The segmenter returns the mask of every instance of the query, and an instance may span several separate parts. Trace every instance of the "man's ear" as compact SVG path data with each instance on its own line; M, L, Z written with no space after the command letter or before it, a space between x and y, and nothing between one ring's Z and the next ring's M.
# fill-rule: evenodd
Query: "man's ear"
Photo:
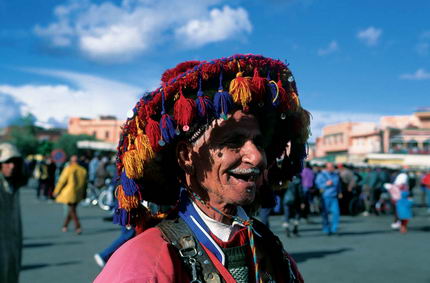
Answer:
M190 143L183 141L179 141L176 147L176 155L179 166L184 170L184 172L191 175L194 171L194 168L192 158L192 146Z

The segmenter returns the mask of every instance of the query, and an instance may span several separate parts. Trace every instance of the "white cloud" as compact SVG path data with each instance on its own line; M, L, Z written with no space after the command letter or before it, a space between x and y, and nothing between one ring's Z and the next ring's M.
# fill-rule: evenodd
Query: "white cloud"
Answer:
M216 9L212 9L210 12L210 16L208 20L202 19L199 20L195 19L191 20L181 27L176 30L176 35L178 39L182 39L185 44L189 46L193 45L200 46L213 42L225 40L231 38L235 35L239 35L242 31L248 33L252 32L252 26L248 18L248 14L243 8L233 9L225 5L222 10Z
M430 43L426 42L421 42L416 45L416 48L415 48L418 53L419 54L424 56L429 54L430 48Z
M318 49L318 55L321 56L327 55L331 53L333 53L339 50L339 48L338 43L334 40L332 41L331 41L327 47Z
M430 31L425 31L421 33L420 38L423 39L430 39Z
M418 54L424 56L426 56L430 54L430 31L424 31L426 32L422 32L419 37L419 42L416 44L415 49Z
M410 74L403 74L399 77L402 79L409 80L430 80L430 72L427 72L425 69L421 68L414 73Z
M235 9L228 6L218 9L213 6L218 5L226 0L204 0L200 1L186 0L123 0L120 4L116 5L109 2L103 2L99 4L93 4L88 0L83 1L70 0L68 4L57 6L54 11L55 21L44 27L37 25L34 29L37 36L48 38L53 47L76 47L86 56L93 60L104 62L121 62L129 60L165 42L172 44L181 44L194 48L214 42L235 38L240 34L251 32L252 26L249 20L247 11L240 7Z
M60 121L64 121L68 117L74 116L93 117L100 115L114 115L121 119L125 119L127 111L133 107L142 93L142 89L133 86L110 80L94 76L64 71L39 69L28 69L30 71L45 75L57 77L68 80L75 84L78 88L72 88L71 86L63 84L43 85L28 84L15 86L6 84L0 85L0 94L5 94L12 97L21 104L21 112L30 112L35 115L39 123L48 123L53 120Z
M382 114L377 114L356 112L322 111L315 110L310 112L312 113L311 127L312 133L311 141L315 141L316 137L322 136L322 130L325 126L338 123L345 122L372 122L379 123Z
M0 92L0 112L2 116L0 120L0 128L2 128L8 125L12 122L13 122L17 119L22 116L22 103L16 100L13 96L6 94Z
M364 30L362 30L357 33L357 38L358 38L367 45L369 46L373 46L377 45L382 34L382 29L380 29L376 28L372 26Z

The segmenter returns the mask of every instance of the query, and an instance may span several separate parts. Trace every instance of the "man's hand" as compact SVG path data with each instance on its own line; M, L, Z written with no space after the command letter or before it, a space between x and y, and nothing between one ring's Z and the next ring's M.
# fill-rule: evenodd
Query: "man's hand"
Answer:
M343 194L341 193L339 193L338 196L339 199L342 199L343 198Z
M333 184L332 180L328 180L326 183L327 186L331 186Z

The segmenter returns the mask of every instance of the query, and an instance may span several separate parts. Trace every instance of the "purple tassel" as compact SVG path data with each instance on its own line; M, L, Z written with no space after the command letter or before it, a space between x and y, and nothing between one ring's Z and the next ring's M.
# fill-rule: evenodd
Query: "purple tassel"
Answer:
M227 119L227 115L231 109L233 102L231 95L228 92L224 91L222 83L223 79L223 74L221 70L219 81L219 87L217 92L215 93L214 98L214 105L216 118L220 118Z
M279 93L278 88L276 82L272 81L270 77L270 71L267 76L268 85L271 95L271 101L270 101L273 106L276 107L279 105L280 101Z
M201 88L201 78L199 78L199 89L197 93L197 97L195 101L196 103L198 115L201 118L209 118L213 115L214 109L212 101L206 96L204 96L204 94Z
M174 139L176 135L175 124L174 120L167 114L163 113L160 123L159 123L162 136L164 142L167 143L171 143Z
M159 141L159 145L162 146L173 141L176 135L175 124L174 120L166 113L164 104L165 100L164 91L162 91L162 110L161 112L162 116L159 125L162 139Z
M121 184L123 188L125 195L129 196L133 196L137 192L139 188L137 184L136 184L134 180L127 177L125 172L124 170L121 174L120 178Z
M118 225L124 226L128 225L128 215L126 210L122 209L116 209L114 214L113 217L113 223L116 224L120 224Z

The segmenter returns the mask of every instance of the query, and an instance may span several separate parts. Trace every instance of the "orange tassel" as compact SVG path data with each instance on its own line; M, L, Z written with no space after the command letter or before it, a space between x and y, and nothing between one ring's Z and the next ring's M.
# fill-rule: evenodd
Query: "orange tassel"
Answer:
M251 82L250 78L248 77L243 77L243 73L239 71L236 76L236 78L231 81L229 89L229 92L232 96L234 102L236 103L240 103L244 109L245 108L246 108L249 103L250 103L252 99L250 82Z
M116 188L115 195L118 200L118 208L126 210L128 212L130 212L130 210L138 207L139 205L139 199L135 196L127 196L124 191L121 184Z
M300 101L297 94L293 91L292 93L291 91L291 107L293 111L297 111L297 110L300 106Z
M151 146L148 136L144 134L143 130L139 127L139 123L136 117L137 136L134 142L137 151L140 158L142 162L144 162L150 159L154 158L154 152Z
M123 163L127 177L133 179L138 179L142 177L143 175L143 162L139 155L138 151L135 148L132 144L129 136L129 145L127 149L128 149L124 154L123 159Z

